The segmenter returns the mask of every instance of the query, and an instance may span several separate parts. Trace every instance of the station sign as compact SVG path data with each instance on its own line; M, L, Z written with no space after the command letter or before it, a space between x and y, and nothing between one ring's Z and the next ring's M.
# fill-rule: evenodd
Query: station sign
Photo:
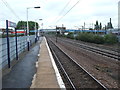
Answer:
M9 21L8 22L8 27L14 27L15 28L16 27L16 23Z

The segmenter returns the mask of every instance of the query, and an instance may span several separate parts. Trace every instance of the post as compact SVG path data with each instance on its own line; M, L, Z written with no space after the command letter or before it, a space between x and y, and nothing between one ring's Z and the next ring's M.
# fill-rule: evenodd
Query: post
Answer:
M37 39L38 40L39 40L40 34L39 35L39 30L37 28L37 35L36 33Z
M107 34L106 25L105 26L105 36Z
M28 50L29 51L30 44L29 33L29 29L28 16L28 9L33 8L41 8L38 6L36 7L28 7L27 10L27 38Z
M84 23L84 31L85 29L85 21Z
M9 37L8 24L8 20L6 20L6 27L7 39L7 48L8 60L8 68L10 68L10 48L9 41Z
M40 30L37 29L37 40L39 40L40 37ZM43 20L43 19L39 19L39 20ZM42 25L41 25L42 26ZM43 28L43 27L42 27Z
M57 42L57 25L56 27L56 44Z
M35 23L35 44L37 41L37 33L36 22Z
M16 60L18 60L18 51L17 40L17 32L15 28L15 36L16 48Z
M27 8L27 40L28 50L29 52L29 44L30 42L29 37L29 29L28 16L28 9L30 8Z
M82 33L84 33L83 26L82 27Z

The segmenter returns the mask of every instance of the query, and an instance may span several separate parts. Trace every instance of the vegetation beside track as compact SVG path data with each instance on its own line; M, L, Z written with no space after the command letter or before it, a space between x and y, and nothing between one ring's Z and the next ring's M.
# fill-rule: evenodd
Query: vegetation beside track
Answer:
M100 35L89 33L79 33L75 35L75 34L71 32L66 35L57 35L60 36L72 39L74 39L86 42L98 44L117 44L118 43L118 39L115 35L111 34L107 34L102 36Z

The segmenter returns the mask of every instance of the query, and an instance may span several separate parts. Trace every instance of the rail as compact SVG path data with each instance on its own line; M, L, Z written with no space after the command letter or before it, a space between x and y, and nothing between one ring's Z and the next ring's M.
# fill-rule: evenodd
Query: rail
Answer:
M86 50L99 54L104 55L104 56L118 60L120 60L120 58L119 51L112 51L104 49L98 48L99 47L94 47L89 45L83 44L77 42L73 42L68 40L62 39L59 40L61 41L65 41L63 42L71 43L73 45L79 46L81 48L85 50Z
M103 90L107 90L107 88L96 79L88 72L80 65L67 54L58 46L54 43L53 42L52 40L48 40L49 45L54 57L55 57L61 68L64 72L67 78L67 79L69 82L71 86L69 86L73 88L72 89L76 90L76 89L81 87L79 87L80 85L78 84L80 77L84 77L86 78L82 78L82 81L80 81L84 83L82 83L83 85L83 86L81 84L82 89L83 87L84 86L84 88L88 88L91 87L91 84L93 88L98 88ZM76 80L78 79L77 85L76 82L73 80L77 79ZM72 70L73 68L74 73L70 71L72 71ZM73 73L73 76L70 75ZM85 87L87 86L89 85L89 87ZM67 66L70 65L72 66ZM77 77L78 75L79 77ZM64 59L66 60L63 60ZM72 69L69 69L70 68ZM76 71L78 72L75 72ZM92 83L89 83L90 82Z

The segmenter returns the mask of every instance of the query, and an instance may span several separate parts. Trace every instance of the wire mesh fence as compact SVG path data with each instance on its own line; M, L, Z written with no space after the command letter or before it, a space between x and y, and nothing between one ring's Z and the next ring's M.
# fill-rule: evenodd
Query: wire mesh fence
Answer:
M0 38L1 43L0 44L0 69L1 69L8 64L7 48L7 39L5 38ZM27 49L27 36L19 36L21 37L17 37L17 43L18 55L19 55ZM15 37L9 37L10 51L10 61L14 60L16 57L16 44ZM32 45L35 41L35 37L36 36L33 35L29 36L30 41L30 45Z

